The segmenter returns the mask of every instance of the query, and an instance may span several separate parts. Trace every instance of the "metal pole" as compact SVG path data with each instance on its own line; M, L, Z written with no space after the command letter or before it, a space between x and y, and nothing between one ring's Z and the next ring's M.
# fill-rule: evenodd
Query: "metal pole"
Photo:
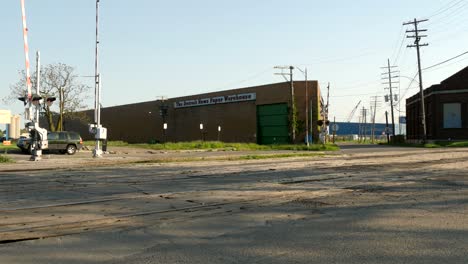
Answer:
M306 102L305 107L305 112L306 130L306 145L309 146L309 133L308 116L308 83L307 72L307 68L305 68L305 98Z
M400 80L399 82L399 86L398 90L399 88L398 95L398 104L399 108L398 106L399 112L398 117L399 131L399 135L403 134L402 133L401 120L401 96L400 98L401 94L401 89Z
M99 62L99 0L96 0L96 37L95 60L95 120L96 128L100 128L100 85ZM102 156L102 152L100 149L100 140L96 138L95 145L95 149L93 153L93 157L100 157Z
M390 141L388 130L389 126L388 128L388 111L385 112L386 120L386 132L385 130L387 138L387 142L389 145Z
M36 93L39 97L40 93L40 82L41 78L40 59L40 53L38 50L36 53ZM36 121L35 122L38 127L39 127L39 121L40 107L40 103L36 108L35 117Z
M324 132L325 134L324 139L325 143L327 142L327 138L328 132L326 121L327 122L329 118L328 119L329 109L329 99L330 83L328 83L327 90L327 99L325 115L323 126Z
M291 126L292 140L293 145L295 141L295 128L296 122L295 109L296 111L295 104L294 92L293 75L293 71L294 67L292 66L289 67L290 71L290 78L291 96L291 100L292 118Z
M367 134L367 109L364 108L363 110L364 112L364 137L363 142L367 141L366 140Z
M373 130L372 135L372 143L374 143L375 137L375 120L376 114L377 102L377 98L379 97L375 97L375 100L374 109L372 121L373 123L372 132Z
M390 61L388 58L388 67L389 81L390 99L391 109L392 127L392 134L394 137L395 133L395 130L394 115L393 99L392 86L392 79L391 70Z

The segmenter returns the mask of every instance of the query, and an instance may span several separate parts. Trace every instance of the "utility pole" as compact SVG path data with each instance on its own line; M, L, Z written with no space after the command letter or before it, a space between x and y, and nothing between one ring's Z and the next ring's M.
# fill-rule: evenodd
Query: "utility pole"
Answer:
M367 141L366 140L367 134L367 109L363 108L364 124L364 138L363 142Z
M277 75L281 75L284 77L285 75L289 75L290 79L289 80L290 84L291 98L291 123L290 127L292 138L292 143L296 142L295 141L295 126L297 122L295 100L294 95L294 91L293 74L294 66L276 66L273 68L277 69L286 70L284 69L289 69L289 74L283 72L279 73L274 73Z
M329 97L330 87L330 83L328 83L327 88L327 101L325 109L325 117L323 121L323 125L322 129L324 134L324 143L328 142L327 141L328 130L327 127L328 126L327 123L329 124Z
M426 32L428 29L418 29L418 24L424 22L428 21L428 19L418 20L415 17L414 21L403 23L403 25L413 25L415 30L406 30L406 33L414 33L414 35L408 35L407 38L415 38L414 45L407 45L408 48L416 47L417 52L418 66L419 80L420 92L421 114L421 122L423 131L422 140L424 144L427 139L426 117L425 112L425 104L423 87L422 76L421 64L420 53L420 47L429 45L427 43L421 44L420 43L421 38L428 36L426 35L420 35L419 32Z
M291 123L292 129L292 142L294 145L295 141L295 126L297 122L296 110L294 92L293 73L294 67L292 66L289 67L290 71L290 83L291 95L292 113L292 125Z
M365 142L366 138L367 130L366 132L367 122L367 113L368 109L364 109L366 108L364 106L361 111L360 120L360 141Z
M384 77L381 79L386 80L389 82L383 83L389 86L384 89L389 89L390 93L390 101L391 110L392 130L392 135L395 135L395 131L394 112L393 93L393 86L392 88L393 83L398 83L396 82L392 82L392 78L396 78L399 76L394 76L393 74L399 72L397 71L392 71L392 68L396 68L398 66L390 66L390 59L387 60L388 63L386 67L381 67L387 70L387 72L383 73Z
M385 131L387 138L387 144L391 143L390 142L388 130L389 130L388 123L388 111L385 112L386 122L386 131Z
M375 137L375 120L377 109L377 107L380 107L380 103L379 98L378 96L375 96L371 97L371 113L372 131L372 143L374 143Z
M308 114L309 103L308 94L308 83L307 72L307 68L305 68L305 101L306 99L305 106L305 110L306 132L306 145L309 146L309 133Z
M304 71L298 67L295 68L297 69L303 73L305 77L305 113L306 135L306 145L309 146L309 117L308 119L309 113L308 115L309 107L308 86L308 79L307 72L307 68L304 69Z

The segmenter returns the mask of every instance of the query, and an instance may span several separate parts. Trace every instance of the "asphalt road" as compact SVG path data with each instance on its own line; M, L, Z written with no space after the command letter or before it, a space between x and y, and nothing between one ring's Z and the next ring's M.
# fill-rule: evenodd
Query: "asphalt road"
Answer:
M123 164L109 163L104 168L84 156L49 156L44 164L62 164L62 160L80 160L81 166L61 170L17 171L0 171L0 263L275 263L468 263L468 154L465 149L419 149L370 147L362 146L356 147L344 147L341 154L331 156L242 161L213 161L174 163L141 163ZM112 161L168 154L122 150ZM201 155L192 152L179 155Z

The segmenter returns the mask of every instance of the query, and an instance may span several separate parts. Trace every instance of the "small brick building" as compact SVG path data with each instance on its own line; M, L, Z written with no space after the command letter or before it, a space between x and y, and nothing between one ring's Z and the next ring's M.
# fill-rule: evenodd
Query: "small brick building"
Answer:
M288 143L292 141L291 125L292 115L290 83L285 82L259 86L174 98L163 101L159 100L111 107L101 108L101 122L108 130L108 140L120 140L132 143L162 142L164 141L173 142L202 140L213 141L218 139L225 142L250 142L264 144L278 143L279 144ZM321 103L320 89L317 81L307 81L309 105L308 117L310 133L314 142L318 139L319 128L316 121L320 119ZM297 112L296 143L305 141L306 81L294 81L294 95ZM65 129L79 132L84 139L92 139L87 128L87 122L67 120ZM93 111L85 111L91 121L93 116ZM168 125L164 131L164 123ZM203 123L203 130L199 125Z
M464 140L468 140L468 66L462 70L438 84L430 87L424 90L426 121L426 129L427 139L431 141ZM415 142L423 139L423 134L420 99L420 92L406 100L407 128L407 140Z

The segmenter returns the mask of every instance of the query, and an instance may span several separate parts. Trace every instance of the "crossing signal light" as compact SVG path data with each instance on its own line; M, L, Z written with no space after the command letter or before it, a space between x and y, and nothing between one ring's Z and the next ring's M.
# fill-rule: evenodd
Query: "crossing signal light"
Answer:
M318 126L323 126L324 124L328 126L330 123L330 121L328 120L323 121L325 120L318 120L317 123Z

